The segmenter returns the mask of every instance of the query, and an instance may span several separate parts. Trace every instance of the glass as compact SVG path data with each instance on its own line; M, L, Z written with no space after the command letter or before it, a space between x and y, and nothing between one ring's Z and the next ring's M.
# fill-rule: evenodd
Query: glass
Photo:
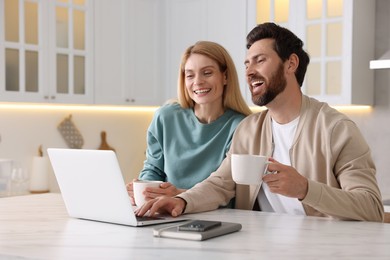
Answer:
M287 22L289 17L289 0L275 0L275 22L278 23Z
M311 20L314 19L320 19L322 16L322 0L308 0L306 1L307 11L306 9L307 15L307 19Z
M26 83L25 81L26 87L26 91L29 92L38 92L38 77L39 73L38 72L38 52L36 51L26 51L25 55L26 61L25 65L26 65L25 71L26 75Z
M19 61L19 50L13 49L8 49L8 47L5 51L5 57L6 69L5 73L6 83L6 91L19 91Z
M271 10L270 9L270 0L257 0L256 5L256 21L258 24L266 22L271 20L270 18L270 14Z
M28 188L29 175L26 169L19 167L21 168L14 168L12 171L10 183L10 194L11 196L24 195L29 193Z
M85 57L81 56L75 56L74 59L74 93L77 94L85 94Z
M321 51L322 45L321 47L322 40L321 25L319 24L317 25L313 25L307 26L307 50L311 57L320 57L321 55Z
M63 94L69 93L68 81L69 69L68 55L62 54L57 54L57 71L56 69L57 75L57 93L65 93Z
M9 194L9 189L12 171L13 165L13 160L9 159L4 159L0 158L0 198L3 197L8 196Z
M19 1L11 0L5 0L4 4L5 12L4 10L5 24L5 41L16 42L20 41L19 40L19 7L18 5Z
M37 3L29 2L25 2L25 42L31 44L38 44L38 5Z
M309 95L320 95L321 93L321 67L320 63L312 63L308 66L307 70L306 83L306 94Z
M56 9L56 39L57 47L66 48L68 48L68 39L69 35L68 20L69 20L68 15L68 8L58 7Z
M342 54L342 23L329 23L327 26L327 56L341 56Z
M74 20L73 26L74 36L74 48L84 50L85 48L85 13L82 11L74 10L73 16Z
M327 16L330 17L341 17L343 14L343 0L328 0L327 3Z
M342 76L341 69L341 62L339 61L331 61L333 62L328 62L326 67L327 69L326 78L327 82L326 87L326 94L331 95L340 95L341 93L341 74Z

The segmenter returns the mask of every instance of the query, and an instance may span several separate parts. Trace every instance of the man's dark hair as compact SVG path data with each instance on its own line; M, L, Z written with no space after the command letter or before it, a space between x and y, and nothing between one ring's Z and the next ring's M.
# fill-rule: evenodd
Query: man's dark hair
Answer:
M289 30L274 23L265 23L257 25L254 29L251 30L247 36L247 50L257 41L263 39L274 39L274 49L283 62L289 59L290 55L294 53L299 57L299 65L295 73L298 82L300 86L302 86L306 71L308 65L310 61L309 55L303 50L303 42L293 33Z

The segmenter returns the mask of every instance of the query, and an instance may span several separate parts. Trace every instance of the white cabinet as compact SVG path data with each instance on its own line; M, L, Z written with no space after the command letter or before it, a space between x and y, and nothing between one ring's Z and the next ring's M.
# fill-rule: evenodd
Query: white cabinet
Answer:
M100 104L143 105L161 105L164 99L162 95L164 87L162 80L163 65L161 58L164 52L164 37L162 19L162 2L158 0L101 0L95 2L95 103Z
M19 1L9 0L0 1L0 101L39 102L66 103L93 103L93 76L92 71L93 53L92 44L93 20L92 9L93 1L73 1L65 2L44 0L38 1L19 0Z
M215 0L211 1L205 0L166 0L166 45L165 62L163 67L165 71L166 93L166 97L176 97L178 72L180 63L181 56L185 49L199 40L205 40L217 42L226 48L231 55L235 63L237 70L243 95L247 98L248 104L252 105L252 101L250 101L250 94L245 81L245 71L244 62L246 50L246 36L253 24L248 24L248 17L247 12L252 1L242 0ZM251 12L255 12L254 8Z
M0 0L0 101L14 101L133 105L160 105L166 100L177 96L177 79L181 55L187 47L200 40L216 41L228 50L236 65L243 95L251 106L252 102L245 80L245 69L243 63L246 51L246 35L258 22L273 21L289 28L303 40L312 59L302 88L303 92L333 105L373 105L373 71L366 66L374 57L375 1L359 0L292 0L288 1L266 0L103 0L96 1Z
M288 28L304 41L304 47L309 53L311 60L302 89L304 93L333 105L373 105L373 99L374 75L367 65L374 57L375 5L375 1L357 0L324 0L320 1L302 0L292 0L285 2L274 0L257 0L257 22L273 21Z

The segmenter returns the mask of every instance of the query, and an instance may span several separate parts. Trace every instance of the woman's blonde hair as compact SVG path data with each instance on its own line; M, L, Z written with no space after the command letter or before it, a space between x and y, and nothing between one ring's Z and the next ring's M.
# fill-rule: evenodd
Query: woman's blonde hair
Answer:
M240 90L237 72L233 61L231 57L224 47L214 42L206 41L199 41L187 48L182 57L179 70L178 85L178 94L179 104L184 108L194 108L194 102L190 97L186 89L185 82L185 65L189 57L193 54L198 54L203 55L215 61L218 65L221 72L226 74L227 82L223 95L223 105L226 110L228 108L245 115L251 114L251 111L243 98Z

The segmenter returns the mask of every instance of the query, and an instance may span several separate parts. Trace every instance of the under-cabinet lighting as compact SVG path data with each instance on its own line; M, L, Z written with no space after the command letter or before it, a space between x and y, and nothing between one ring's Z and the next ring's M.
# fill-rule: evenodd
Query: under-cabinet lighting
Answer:
M87 111L107 111L140 112L153 112L159 107L145 106L117 106L83 105L71 105L49 104L25 103L0 103L0 109L18 109L22 110L27 109L33 109L56 110L64 110Z
M17 109L21 110L28 109L33 109L56 110L64 110L87 111L112 111L135 112L155 112L159 106L117 106L83 105L71 105L49 104L27 103L0 103L0 109ZM342 112L368 112L372 111L373 107L369 106L347 105L343 106L331 106L334 108ZM262 111L266 109L265 107L251 106L250 108L254 113Z
M345 105L341 106L330 106L337 110L343 113L347 113L364 114L371 113L373 109L373 107L372 106L360 105ZM254 114L255 113L260 112L266 109L265 107L261 107L251 106L250 108Z

